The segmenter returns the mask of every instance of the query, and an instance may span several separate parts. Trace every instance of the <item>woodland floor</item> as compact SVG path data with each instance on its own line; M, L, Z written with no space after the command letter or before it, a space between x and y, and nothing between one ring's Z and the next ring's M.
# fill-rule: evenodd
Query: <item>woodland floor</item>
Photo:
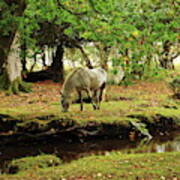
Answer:
M111 111L118 106L119 114L125 107L120 105L128 105L128 112L138 111L138 108L149 107L159 107L175 105L176 103L171 97L173 93L168 85L167 81L161 80L163 81L145 82L141 81L137 82L133 85L129 86L118 86L112 85L107 87L106 92L105 102L102 103L101 111L93 111L91 105L85 103L85 110L82 112L79 111L79 105L75 104L71 105L69 113L61 113L60 102L60 93L61 85L57 83L53 83L52 81L48 81L36 83L32 84L33 90L31 93L21 93L18 95L13 95L7 96L4 92L0 92L0 113L9 115L15 117L20 117L23 121L23 117L29 119L41 115L47 115L53 113L57 115L68 117L72 116L76 114L77 117L81 115L79 118L84 118L92 120L97 116L96 114L106 113L110 115L114 115Z
M101 110L97 111L93 111L91 104L84 104L84 110L82 113L79 109L79 104L75 103L72 104L68 113L62 113L60 105L60 93L61 85L50 81L41 82L33 84L33 91L30 93L22 93L18 95L14 95L8 96L1 92L0 95L0 135L8 135L27 132L35 134L50 131L55 133L61 131L70 131L70 129L76 130L79 128L93 129L94 126L96 132L98 126L99 128L102 124L110 126L115 125L126 127L131 130L132 125L143 134L143 128L140 123L146 123L153 133L152 125L156 123L157 125L167 127L166 130L175 124L180 124L180 110L179 112L180 105L179 100L174 100L172 97L173 93L168 84L168 80L160 80L162 81L147 82L139 81L130 86L119 86L111 85L107 86L105 100L101 106ZM73 100L73 101L77 100L75 94ZM93 133L95 132L90 130L89 133ZM83 134L88 135L88 132ZM79 132L75 133L79 135ZM109 132L105 134L111 133ZM81 136L83 136L82 132Z
M59 92L61 88L60 84L49 81L41 82L32 84L33 90L31 93L7 96L4 92L0 92L0 139L4 138L9 139L12 135L27 133L33 134L35 137L47 132L50 134L66 132L79 137L86 136L106 136L110 135L119 136L119 131L127 130L126 134L126 138L136 138L133 136L152 134L155 132L167 134L168 129L180 127L180 101L172 98L173 93L168 84L171 78L155 81L138 81L130 86L120 86L110 85L107 87L105 101L102 103L101 110L97 111L92 110L91 104L85 104L85 109L82 113L79 109L79 104L73 103L68 113L62 113L60 107L60 96ZM121 156L121 154L111 153L106 156L94 156L74 161L72 163L50 168L39 169L39 167L35 168L37 171L32 170L19 172L17 175L1 175L0 179L47 179L80 180L103 179L169 179L176 180L180 179L180 165L178 160L180 153L172 153L132 155ZM6 144L8 141L1 141Z

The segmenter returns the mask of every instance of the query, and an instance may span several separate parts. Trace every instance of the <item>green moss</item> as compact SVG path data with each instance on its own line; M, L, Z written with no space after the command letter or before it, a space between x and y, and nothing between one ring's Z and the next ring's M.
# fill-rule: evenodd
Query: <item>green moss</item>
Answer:
M27 83L27 82L22 81L21 80L20 85L19 87L20 91L28 93L32 91L32 84L31 83Z
M8 89L9 83L8 79L6 74L2 74L1 76L0 74L0 90L3 90Z
M31 92L31 84L30 83L26 83L24 82L19 78L18 78L15 80L10 84L9 83L8 92L7 90L8 94L17 94L21 91L24 92Z
M63 121L73 120L80 125L84 125L89 122L105 123L110 124L110 123L123 124L123 125L135 120L134 118L138 119L139 123L143 118L150 123L155 123L157 114L163 117L172 117L175 121L179 122L180 112L179 110L180 108L178 104L176 104L175 108L166 108L162 106L157 106L153 107L149 106L145 106L149 104L144 101L134 101L130 102L124 101L112 101L110 102L106 102L102 103L101 110L99 111L93 111L91 104L85 104L85 109L82 113L79 109L79 105L75 104L71 106L70 112L66 113L61 113L59 104L52 104L48 106L48 109L38 105L39 104L28 104L27 103L25 107L24 104L14 107L1 107L0 110L3 114L7 114L12 116L16 119L22 120L23 122L32 121L40 123L47 123L53 120L65 120ZM47 120L40 120L36 117L42 117L48 116ZM141 108L141 103L143 105Z
M29 169L45 168L60 165L62 164L62 162L58 157L51 155L38 155L40 156L31 157L27 157L19 159L13 160L8 166L8 171L11 173L16 173L22 171L31 170Z
M20 91L25 92L31 92L31 84L29 83L24 82L20 79L22 78L18 78L14 80L14 81L10 83L10 81L8 79L6 74L2 74L0 77L0 90L2 90L6 91L6 94L9 95L14 94L18 94Z

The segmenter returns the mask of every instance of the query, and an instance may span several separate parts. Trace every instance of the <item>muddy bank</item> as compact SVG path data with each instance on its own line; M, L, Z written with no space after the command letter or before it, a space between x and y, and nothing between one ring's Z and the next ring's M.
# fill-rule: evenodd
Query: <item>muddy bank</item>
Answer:
M89 121L83 124L80 124L73 119L67 119L63 118L58 120L56 116L52 115L36 117L36 121L30 120L32 121L23 122L22 120L14 119L10 116L1 114L0 117L0 139L1 145L17 143L18 142L31 142L45 140L52 137L58 137L62 141L67 142L71 141L76 142L82 142L90 140L95 138L102 139L106 138L131 139L129 140L141 138L147 136L149 137L154 136L165 134L165 135L172 131L180 129L180 118L174 117L167 117L160 114L157 114L151 117L148 117L144 115L138 115L136 114L128 115L126 120L119 122L110 123Z

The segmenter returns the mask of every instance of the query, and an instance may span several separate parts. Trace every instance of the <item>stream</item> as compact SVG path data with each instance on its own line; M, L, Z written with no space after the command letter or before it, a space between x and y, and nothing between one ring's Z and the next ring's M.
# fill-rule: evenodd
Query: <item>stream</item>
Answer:
M76 159L94 154L105 154L112 151L119 151L126 154L133 153L145 153L158 152L156 153L165 152L180 151L180 132L174 132L165 136L164 135L152 138L149 142L145 139L136 141L116 139L95 140L91 140L87 142L81 143L66 142L61 143L57 137L39 142L27 143L29 142L23 143L12 144L1 146L0 144L0 170L9 162L13 159L25 157L30 156L35 156L41 154L53 154L61 158L64 162L69 162Z

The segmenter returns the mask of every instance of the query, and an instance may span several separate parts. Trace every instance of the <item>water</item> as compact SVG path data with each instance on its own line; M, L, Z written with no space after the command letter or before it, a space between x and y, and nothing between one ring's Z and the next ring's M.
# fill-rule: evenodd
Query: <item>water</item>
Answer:
M13 159L30 156L33 156L41 154L55 154L66 162L69 162L76 159L94 154L105 154L112 151L119 151L123 153L145 153L158 152L156 153L165 152L180 151L180 133L174 132L175 133L164 136L160 136L156 137L149 141L147 141L144 139L140 141L120 140L118 139L96 140L92 140L88 142L82 143L61 143L58 138L43 140L40 142L35 142L30 144L26 143L19 143L10 145L0 146L0 166L1 168L8 162Z

